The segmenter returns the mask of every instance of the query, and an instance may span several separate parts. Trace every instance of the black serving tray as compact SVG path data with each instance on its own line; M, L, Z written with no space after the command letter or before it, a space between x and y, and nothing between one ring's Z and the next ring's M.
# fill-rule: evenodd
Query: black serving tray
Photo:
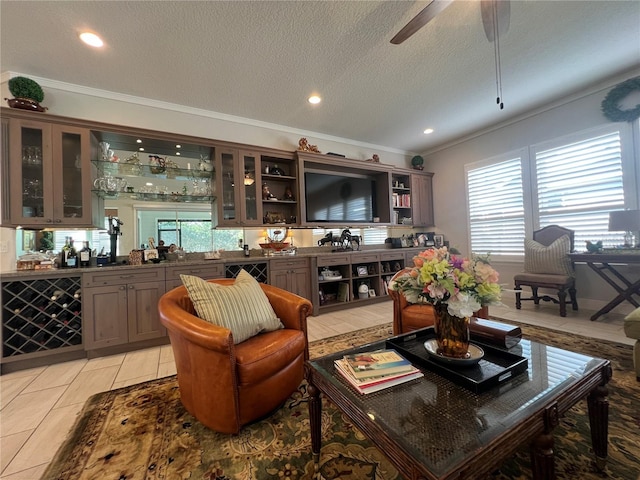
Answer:
M394 348L402 355L413 363L436 373L476 393L480 393L499 385L511 379L518 374L526 371L528 364L527 358L517 355L496 347L472 340L472 343L479 345L484 351L484 357L476 364L468 366L461 366L442 363L431 358L424 346L425 341L435 338L433 326L391 338L386 341L387 348Z

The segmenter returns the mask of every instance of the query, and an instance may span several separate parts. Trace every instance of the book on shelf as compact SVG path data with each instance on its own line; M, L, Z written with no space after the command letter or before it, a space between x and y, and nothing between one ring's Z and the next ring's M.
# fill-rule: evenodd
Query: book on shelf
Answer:
M346 302L350 301L349 284L343 282L338 285L338 289L337 298L338 302Z
M337 370L359 393L364 394L376 392L394 386L399 385L424 376L422 372L414 366L408 371L394 374L390 374L366 379L358 379L353 376L351 369L344 358L335 360L335 365Z
M360 379L379 377L385 375L407 372L414 368L410 362L393 349L383 349L372 351L345 355L343 358L350 371L355 378Z

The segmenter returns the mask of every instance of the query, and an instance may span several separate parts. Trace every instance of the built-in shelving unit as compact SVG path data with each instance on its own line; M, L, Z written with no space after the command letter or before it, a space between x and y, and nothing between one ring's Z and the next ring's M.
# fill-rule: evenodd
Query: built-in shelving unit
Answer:
M395 272L405 267L405 256L404 252L365 253L361 252L334 253L330 255L319 255L315 262L316 276L314 280L315 292L312 302L314 306L314 316L323 312L355 307L359 304L364 304L386 300L388 296L388 283ZM366 285L366 293L359 291L362 285Z

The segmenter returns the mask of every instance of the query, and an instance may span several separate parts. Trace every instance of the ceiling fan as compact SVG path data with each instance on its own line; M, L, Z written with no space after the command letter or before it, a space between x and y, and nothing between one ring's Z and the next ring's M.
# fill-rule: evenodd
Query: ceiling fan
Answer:
M491 42L508 31L510 20L510 0L480 0L481 16L486 37ZM393 44L401 44L433 19L450 5L455 0L432 0L429 4L404 26L390 41Z
M496 102L501 110L505 107L502 101L501 69L500 54L500 37L505 34L508 30L510 22L510 0L480 0L480 8L482 21L485 35L489 42L494 43L494 51L497 95ZM453 2L453 0L433 0L412 19L392 38L390 42L397 45L402 43L433 19Z

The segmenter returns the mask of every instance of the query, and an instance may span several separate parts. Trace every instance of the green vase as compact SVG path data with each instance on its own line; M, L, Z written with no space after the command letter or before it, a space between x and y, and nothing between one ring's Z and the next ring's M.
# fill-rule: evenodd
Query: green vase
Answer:
M461 358L466 358L468 354L470 336L469 329L469 317L457 317L449 314L446 304L434 305L434 327L438 349L438 353L446 357Z

